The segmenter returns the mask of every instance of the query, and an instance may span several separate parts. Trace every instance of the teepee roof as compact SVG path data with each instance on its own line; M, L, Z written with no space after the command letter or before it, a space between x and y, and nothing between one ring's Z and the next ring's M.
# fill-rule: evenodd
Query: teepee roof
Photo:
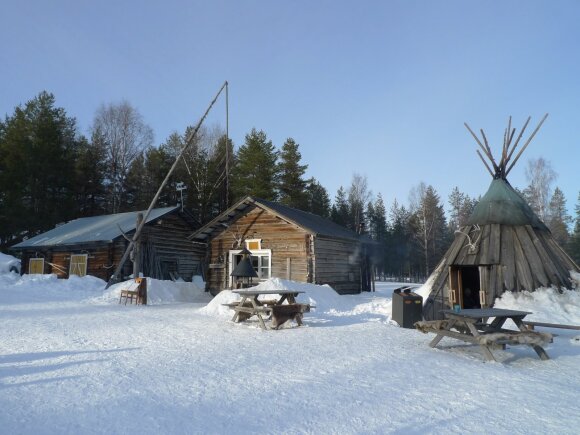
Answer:
M530 225L535 228L547 230L546 226L538 217L520 194L504 179L499 178L493 180L487 192L478 203L468 221L468 225L476 225L499 224L516 226L521 225Z

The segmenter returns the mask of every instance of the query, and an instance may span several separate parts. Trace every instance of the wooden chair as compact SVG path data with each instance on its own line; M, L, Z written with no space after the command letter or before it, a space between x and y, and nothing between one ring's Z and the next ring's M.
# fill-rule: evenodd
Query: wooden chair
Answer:
M120 295L119 304L122 303L122 299L125 298L125 306L128 300L131 301L132 305L134 299L136 305L143 304L144 300L144 294L146 282L146 279L139 277L129 284L127 288L122 289Z

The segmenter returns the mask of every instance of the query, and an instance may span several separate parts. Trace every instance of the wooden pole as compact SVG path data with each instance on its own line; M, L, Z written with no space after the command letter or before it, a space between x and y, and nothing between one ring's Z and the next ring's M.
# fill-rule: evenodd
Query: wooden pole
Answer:
M493 178L495 176L493 172L483 157L479 150L476 150L477 153L480 158L490 174Z
M486 156L491 159L485 147L478 138L468 125L467 123L464 123L465 126L474 138L481 149ZM480 155L486 166L489 170L489 167L485 161L484 161L482 156Z
M190 134L186 141L186 143L177 157L155 195L148 208L139 227L137 227L134 235L118 265L114 273L108 282L106 288L116 282L121 271L130 253L139 237L143 227L147 220L161 193L184 153L190 147L202 124L221 93L228 83L224 82L193 131Z
M546 113L536 128L531 135L514 160L506 172L506 176L507 176L516 163L531 141L542 125L548 116L548 113Z
M141 261L141 242L140 237L135 242L133 253L133 277L136 278L140 277ZM143 213L137 213L136 228L140 227L143 221Z
M229 209L229 158L230 160L229 153L229 85L227 81L225 83L226 89L225 87L226 109L226 172L225 176L226 180L226 196L225 209Z
M499 168L494 160L492 152L484 132L483 129L480 129L482 136L483 137L486 149L487 149L488 155L496 173L500 172L499 171Z
M505 163L507 167L507 165L513 154L527 127L531 119L531 116L529 116L521 130L516 141L510 151Z

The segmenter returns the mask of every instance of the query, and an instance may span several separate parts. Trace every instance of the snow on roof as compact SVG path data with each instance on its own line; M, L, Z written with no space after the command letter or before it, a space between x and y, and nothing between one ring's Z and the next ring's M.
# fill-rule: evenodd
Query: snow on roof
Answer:
M137 214L141 213L145 214L145 210L107 215L81 218L69 222L17 244L12 247L12 249L22 249L40 247L70 245L92 242L109 242L122 235L122 232L130 232L136 229L136 224ZM147 220L147 224L177 209L178 205L173 207L158 208L152 210Z

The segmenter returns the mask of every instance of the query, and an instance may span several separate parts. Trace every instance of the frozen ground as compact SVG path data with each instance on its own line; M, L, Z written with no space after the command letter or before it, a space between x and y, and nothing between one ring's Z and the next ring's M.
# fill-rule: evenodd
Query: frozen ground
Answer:
M577 331L551 331L561 334L546 348L552 359L542 362L531 349L521 346L493 352L503 363L486 363L478 349L445 338L440 349L428 348L431 336L398 327L390 322L390 296L396 284L378 284L377 293L338 297L327 288L310 286L307 296L318 308L305 316L306 327L264 332L253 323L233 324L207 296L194 290L187 296L198 302L179 303L183 290L172 291L157 281L158 306L119 306L114 291L103 292L103 282L92 278L60 280L45 276L32 278L9 274L0 276L0 432L8 434L69 434L314 433L397 433L576 434L579 426L580 350ZM566 320L580 324L579 293L568 293L565 300L546 290L544 294L502 300L503 307L521 307L539 313L536 320ZM295 285L280 281L269 285Z

